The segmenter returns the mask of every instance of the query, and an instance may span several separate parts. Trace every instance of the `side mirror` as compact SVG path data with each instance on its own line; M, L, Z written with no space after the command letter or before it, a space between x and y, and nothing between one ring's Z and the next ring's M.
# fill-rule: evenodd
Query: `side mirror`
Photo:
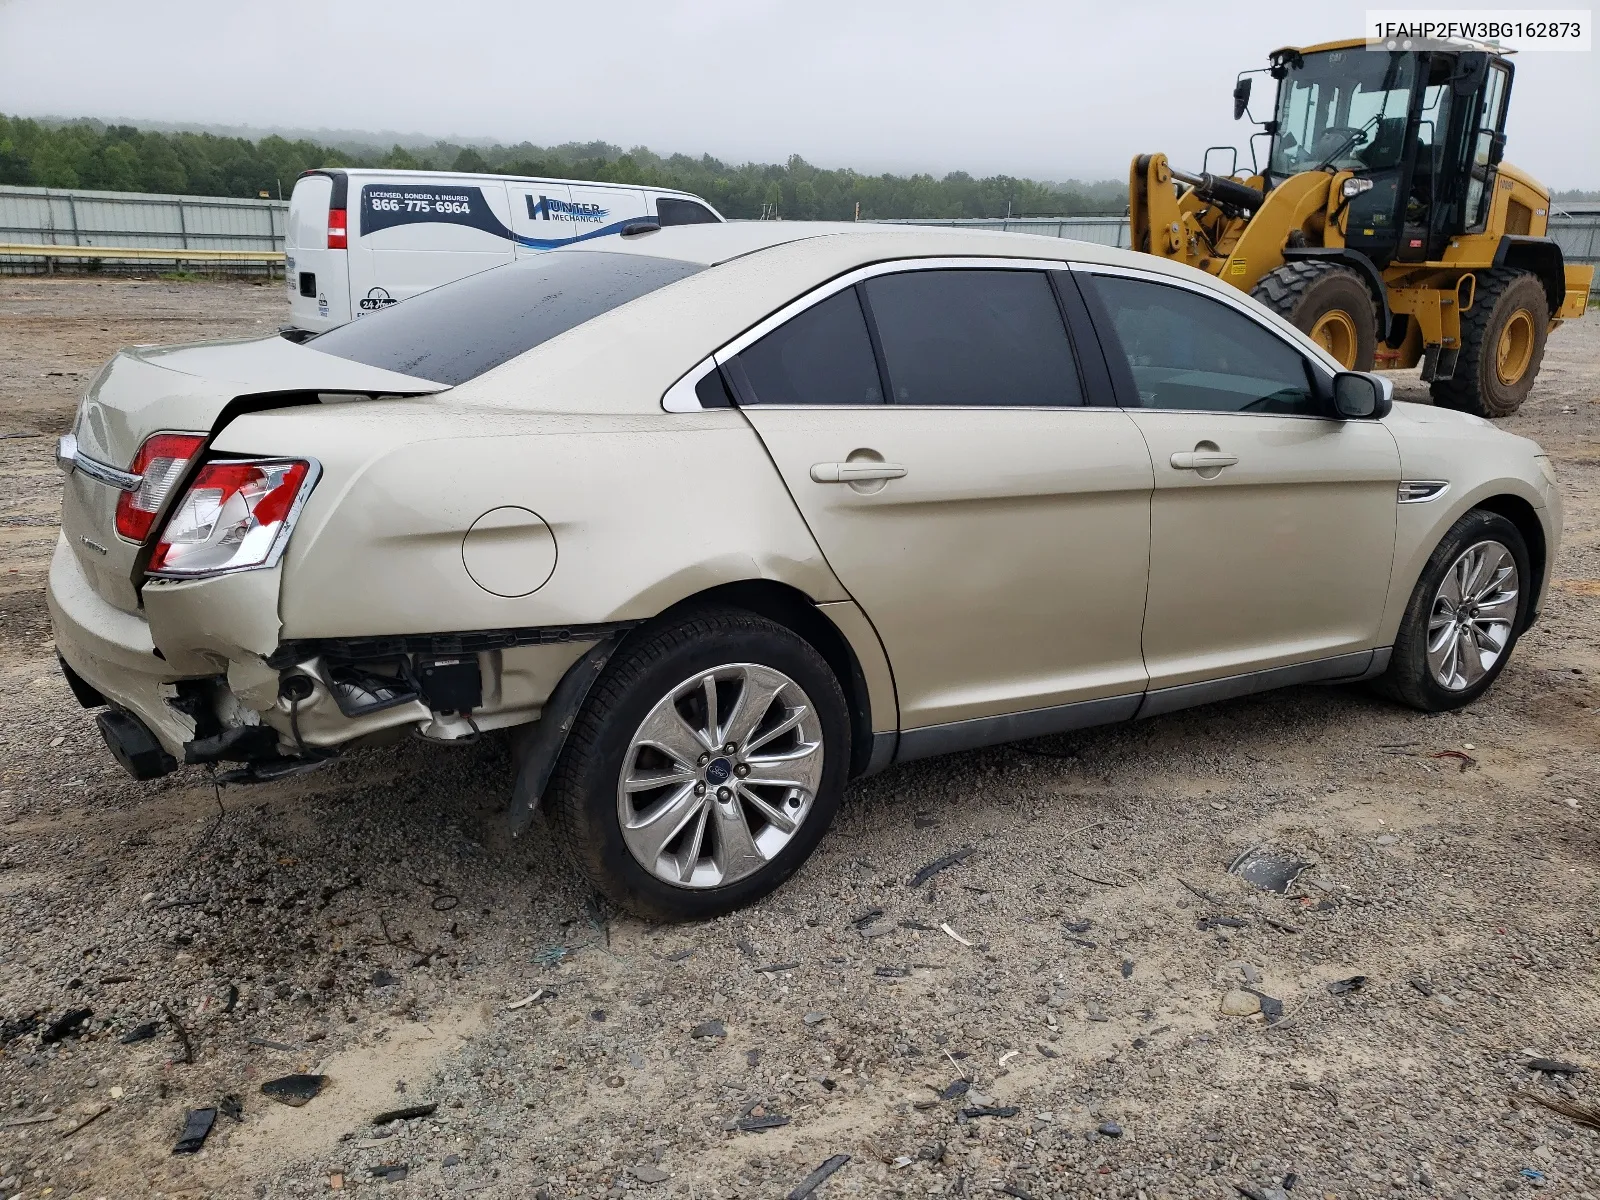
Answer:
M1252 78L1246 77L1238 80L1233 91L1233 116L1236 121L1242 118L1247 111L1252 89Z
M1506 136L1502 131L1492 134L1489 149L1489 166L1498 166L1503 159L1506 145Z
M1388 414L1392 407L1392 382L1382 376L1362 372L1341 372L1335 376L1333 383L1333 404L1336 415L1341 419L1380 419Z

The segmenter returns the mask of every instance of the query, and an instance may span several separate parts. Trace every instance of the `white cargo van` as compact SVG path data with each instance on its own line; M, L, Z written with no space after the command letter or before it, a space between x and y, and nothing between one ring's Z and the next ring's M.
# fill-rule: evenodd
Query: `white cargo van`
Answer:
M286 236L286 272L294 326L314 332L336 327L417 293L515 259L587 239L620 236L633 224L675 225L723 221L707 202L690 194L640 186L524 177L350 168L307 171L296 181L291 198Z

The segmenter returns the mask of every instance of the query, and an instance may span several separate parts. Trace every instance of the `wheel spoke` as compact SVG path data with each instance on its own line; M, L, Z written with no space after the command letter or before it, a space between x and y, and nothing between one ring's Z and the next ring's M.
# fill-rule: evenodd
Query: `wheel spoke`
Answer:
M651 773L631 774L624 782L624 790L631 794L660 789L674 784L693 783L696 778L696 772L690 768Z
M772 787L786 786L800 789L813 794L820 782L823 755L821 743L803 743L792 751L776 755L755 757L745 760L750 772L745 782Z
M624 825L624 834L631 848L640 861L654 868L664 849L706 806L705 798L695 796L693 787L685 784L667 799Z
M766 861L755 843L741 805L735 802L712 805L715 824L712 857L725 882L740 878Z
M794 709L779 723L751 740L745 748L746 754L751 754L786 733L800 725L809 713L809 709L803 706Z
M711 805L702 802L696 813L696 823L685 851L678 858L675 863L677 879L682 884L690 881L701 856Z
M724 736L725 741L739 746L747 752L759 743L746 744L764 718L782 689L785 681L780 677L769 677L764 671L758 675L755 668L746 672L741 684L740 693L729 716Z
M1467 687L1481 679L1485 672L1482 656L1475 639L1470 625L1464 625L1458 640L1458 657L1459 671Z
M704 739L708 749L714 752L722 745L723 740L721 735L717 691L717 681L713 672L705 676L702 683L706 707L705 727L706 731Z
M1508 623L1501 621L1475 619L1470 624L1474 640L1479 648L1493 656L1497 656L1503 649L1509 639L1510 627Z
M792 833L798 826L798 820L782 809L772 805L741 782L738 786L738 793L745 801L755 808L771 823L784 833Z
M693 769L700 755L712 749L701 732L694 729L687 723L673 703L664 703L651 713L635 738L636 745L649 745L671 757L677 765L685 769Z

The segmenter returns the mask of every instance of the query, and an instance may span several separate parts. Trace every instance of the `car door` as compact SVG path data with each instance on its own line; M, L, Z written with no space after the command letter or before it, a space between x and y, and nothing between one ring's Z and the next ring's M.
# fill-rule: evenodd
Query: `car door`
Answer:
M1163 276L1096 268L1078 273L1095 312L1110 365L1120 376L1132 418L1150 446L1155 486L1151 512L1151 567L1142 642L1152 691L1295 664L1330 661L1323 677L1353 673L1376 642L1392 565L1400 462L1396 442L1381 422L1331 418L1320 395L1330 373L1247 306Z
M878 266L837 283L776 316L718 357L739 404L762 439L835 573L876 627L894 671L902 731L901 758L1004 739L991 718L1049 710L1042 718L1005 725L1009 737L1130 716L1146 681L1139 645L1147 572L1148 509L1153 477L1147 451L1129 415L1107 404L1109 384L1097 355L1088 381L1079 372L1052 272L1009 261L931 260Z

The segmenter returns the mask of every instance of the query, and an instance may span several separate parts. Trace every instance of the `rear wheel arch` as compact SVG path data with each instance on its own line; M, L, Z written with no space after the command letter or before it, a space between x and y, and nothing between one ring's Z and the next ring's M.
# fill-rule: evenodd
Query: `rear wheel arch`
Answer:
M743 609L787 628L810 644L825 660L839 682L850 712L852 741L850 772L852 779L866 772L871 758L873 738L873 716L866 675L851 642L804 591L779 581L758 579L726 583L695 594L677 602L644 628L663 620L676 619L695 608L716 606Z

